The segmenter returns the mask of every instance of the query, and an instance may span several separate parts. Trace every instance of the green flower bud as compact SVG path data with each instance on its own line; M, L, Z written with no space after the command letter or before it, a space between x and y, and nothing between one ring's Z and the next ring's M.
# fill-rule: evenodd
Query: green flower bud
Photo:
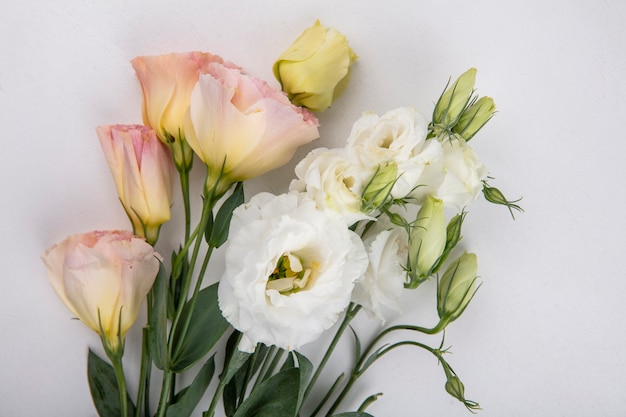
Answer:
M509 210L514 219L513 209L514 209L520 212L524 211L519 205L515 204L521 200L521 198L513 201L507 200L503 193L498 189L494 187L489 186L486 182L483 182L483 187L482 191L486 200L494 204L502 205L506 206Z
M274 74L293 104L305 107L317 113L324 110L346 89L350 74L350 67L358 57L349 46L346 37L334 29L327 28L316 21L313 26L305 30L299 38L278 58L273 67Z
M465 399L464 394L465 389L463 384L459 378L455 375L448 376L445 386L445 388L448 393L455 398L464 403L465 406L471 411L480 409L479 403Z
M417 219L411 226L409 237L408 270L410 280L409 287L414 288L429 277L432 273L444 251L447 239L446 222L443 209L444 205L442 201L429 195L424 204L417 214Z
M474 89L476 75L477 69L471 68L460 76L453 84L453 85L444 92L436 104L433 116L433 124L441 126L450 129L458 122L460 117L466 108L472 97Z
M462 211L462 212L456 215L452 218L448 224L446 231L446 241L445 248L436 266L433 271L435 274L443 264L452 250L459 243L462 238L461 231L466 212Z
M495 104L492 98L488 97L482 97L476 101L463 112L459 120L452 130L462 136L467 142L489 121L496 111Z
M374 175L365 188L362 197L362 210L367 213L368 213L385 204L395 183L397 175L397 164L394 162L388 162L383 165L379 165Z
M476 286L477 274L477 258L475 254L471 253L464 253L448 267L438 284L437 306L439 317L449 323L460 317L478 289Z

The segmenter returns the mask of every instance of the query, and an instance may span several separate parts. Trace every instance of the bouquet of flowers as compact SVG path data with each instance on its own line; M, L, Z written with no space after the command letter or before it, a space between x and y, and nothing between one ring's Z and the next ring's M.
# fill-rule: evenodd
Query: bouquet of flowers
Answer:
M143 125L99 126L96 131L133 231L98 231L74 235L48 249L43 256L54 291L77 318L99 334L107 360L88 350L88 382L99 416L190 416L204 397L209 405L203 416L214 416L220 404L225 416L370 416L365 410L378 396L367 397L356 411L343 411L341 400L374 362L399 346L413 345L435 356L445 371L445 390L473 411L479 404L465 398L463 385L446 359L442 339L437 348L410 339L383 344L383 338L399 330L438 335L464 312L479 287L476 254L457 250L467 206L481 194L490 202L521 210L487 182L488 171L468 143L496 112L493 99L475 95L476 69L470 69L447 86L435 105L430 122L414 108L401 107L380 115L367 111L355 122L343 148L316 148L297 164L293 181L284 194L260 193L245 199L243 182L287 163L298 147L318 138L318 122L313 112L325 111L347 86L351 67L357 57L342 34L315 22L277 59L273 69L282 91L244 72L242 68L214 54L199 52L137 57L132 62L143 92ZM380 331L364 346L354 329L354 362L346 379L340 374L331 386L320 388L326 394L319 400L310 395L338 342L362 309ZM384 326L388 319L399 312L399 298L428 279L437 281L437 310L439 321L432 327L409 325ZM147 321L142 333L141 356L137 389L129 393L122 361L126 336L146 299ZM157 252L161 225L169 220L176 174L181 186L184 217L183 240L168 260ZM336 332L319 363L314 364L298 350L334 327ZM205 279L212 253L224 245L225 267L218 282L208 285ZM196 191L189 174L200 162L206 176ZM192 211L191 193L202 193L202 206ZM179 388L180 375L195 372L189 385ZM150 398L151 386L161 384L159 398ZM220 351L221 365L215 364L215 352ZM212 392L207 393L218 367Z

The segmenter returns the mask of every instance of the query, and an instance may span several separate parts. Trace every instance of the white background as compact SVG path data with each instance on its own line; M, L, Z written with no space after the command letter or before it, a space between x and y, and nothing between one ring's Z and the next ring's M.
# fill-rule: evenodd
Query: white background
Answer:
M101 352L97 336L71 316L52 291L40 255L47 247L73 233L128 227L94 131L96 125L141 122L141 93L129 61L137 55L203 50L216 53L276 85L270 70L274 60L316 18L346 34L359 57L348 92L320 117L322 138L297 154L300 158L315 146L342 146L352 124L365 109L381 113L399 106L412 105L428 115L447 80L474 66L478 68L477 92L494 97L500 112L472 142L498 187L510 198L520 197L526 212L513 221L506 209L478 201L468 214L463 247L476 252L484 284L463 317L448 328L446 342L454 353L447 358L465 383L467 397L481 402L480 416L626 416L626 266L625 174L626 138L623 130L626 117L626 4L620 0L428 1L369 0L279 1L27 1L6 3L0 16L0 118L1 134L0 301L0 416L95 416L85 378L87 346ZM401 348L375 365L357 386L346 406L355 407L367 394L386 393L368 410L378 416L469 416L463 406L445 393L443 372L431 355L411 348ZM433 285L426 284L422 290L405 294L405 316L394 321L433 325ZM284 191L293 173L293 163L249 184L248 191ZM125 360L132 390L135 386L137 329L130 333ZM168 257L181 223L174 222L164 227L162 251ZM344 338L336 364L349 360L350 338ZM365 339L374 324L363 317L355 324ZM315 361L320 349L304 350ZM420 338L436 346L440 340Z

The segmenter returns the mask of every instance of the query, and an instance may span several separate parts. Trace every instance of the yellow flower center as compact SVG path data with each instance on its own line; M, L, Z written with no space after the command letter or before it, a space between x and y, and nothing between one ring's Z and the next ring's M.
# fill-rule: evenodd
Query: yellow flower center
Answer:
M313 278L312 276L313 268L303 266L300 258L294 254L287 252L280 257L274 270L268 279L266 286L266 290L275 290L284 295L295 293L306 289L307 284L311 284Z

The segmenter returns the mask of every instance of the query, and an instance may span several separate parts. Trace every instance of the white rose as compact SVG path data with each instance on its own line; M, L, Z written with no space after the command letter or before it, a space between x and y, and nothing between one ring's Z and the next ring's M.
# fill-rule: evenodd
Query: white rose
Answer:
M428 123L422 115L412 108L402 107L388 112L381 117L372 112L367 112L354 124L346 146L348 155L359 164L368 169L373 170L382 162L392 161L396 163L398 168L398 179L391 193L394 198L403 198L418 185L418 180L426 165L439 158L441 152L439 142L435 140L426 140Z
M220 310L227 320L243 334L239 350L252 351L258 342L290 350L297 349L304 344L315 340L337 321L340 314L349 304L354 283L365 271L368 261L364 246L358 235L348 229L341 220L316 207L316 203L304 195L294 193L275 196L266 193L255 196L249 203L236 208L233 217L233 230L226 250L225 271L220 281L218 293Z
M475 199L481 191L488 172L486 167L481 163L473 149L461 138L444 138L441 143L442 157L427 167L419 180L426 186L417 189L412 196L422 200L426 195L431 195L443 201L446 207L452 207L459 211Z
M403 291L406 273L402 266L407 261L408 241L407 233L402 229L397 227L381 231L364 240L368 250L369 266L363 277L357 281L353 294L353 302L361 304L370 317L378 319L383 323L394 313L401 313L399 299Z
M364 187L372 174L368 171L351 163L346 156L344 149L338 148L333 149L317 148L309 153L295 168L295 172L298 178L290 183L290 190L305 193L322 208L338 213L348 226L369 217L361 211L361 198Z

